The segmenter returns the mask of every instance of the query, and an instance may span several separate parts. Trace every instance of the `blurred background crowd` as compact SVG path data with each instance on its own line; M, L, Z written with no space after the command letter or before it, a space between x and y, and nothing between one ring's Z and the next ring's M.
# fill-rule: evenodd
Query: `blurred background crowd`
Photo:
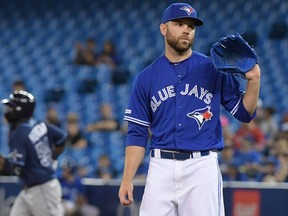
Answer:
M126 124L123 120L124 110L128 102L129 92L135 75L163 52L163 42L158 28L163 9L173 1L167 0L160 1L146 0L112 0L108 2L103 0L61 0L45 0L41 1L31 0L23 2L15 0L8 1L0 0L1 5L0 10L0 98L5 98L14 89L26 89L35 95L37 102L35 117L57 125L66 129L69 135L64 153L59 159L57 173L60 179L68 178L73 182L67 173L69 170L75 178L90 177L108 179L121 178L124 160ZM194 1L186 0L197 9L198 15L204 22L204 26L196 29L196 38L193 49L208 55L211 45L220 38L228 34L239 33L254 47L260 59L262 74L260 98L256 119L248 124L239 124L224 110L221 114L226 148L219 154L219 161L224 181L251 181L288 182L288 64L288 2L284 0L256 0L252 1L236 0L228 3L224 0L209 1L209 0ZM8 151L7 142L8 127L2 122L0 126L0 152L5 155ZM137 174L137 178L145 178L149 156L148 152ZM80 196L79 203L86 202ZM4 112L2 106L0 112Z

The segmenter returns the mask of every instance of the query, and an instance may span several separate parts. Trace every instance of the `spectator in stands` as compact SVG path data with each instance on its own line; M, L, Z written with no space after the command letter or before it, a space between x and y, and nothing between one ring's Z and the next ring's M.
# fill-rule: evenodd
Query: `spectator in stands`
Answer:
M114 168L108 155L104 154L100 156L98 161L95 173L96 178L107 179L111 179L117 177L117 173Z
M237 158L234 157L235 152L233 147L231 143L226 143L224 148L219 155L219 161L218 159L219 165L219 167L221 172L223 176L228 176L231 168L231 165L235 165L237 169L240 163L239 160L237 163Z
M85 178L89 178L93 176L94 175L90 175L89 170L89 164L82 164L84 165L79 165L77 171L77 173L80 177Z
M51 124L55 125L59 127L61 127L61 121L60 121L57 109L53 106L49 106L47 109L46 116L46 122L50 123Z
M264 182L277 182L276 175L275 177L276 171L276 165L277 165L275 160L269 159L271 160L268 160L264 163L262 163L260 168L259 179L257 180Z
M68 133L68 137L66 142L66 146L71 147L77 149L83 149L87 147L87 140L84 135L80 127L79 122L79 118L77 113L71 112L72 113L68 113L67 117L66 128Z
M230 163L232 164L228 164L227 171L223 174L222 175L223 181L247 181L247 179L246 174L240 171L238 165L236 164Z
M284 153L283 153L279 155L278 154L279 163L280 163L278 168L275 174L275 177L278 182L288 182L288 153L286 152Z
M275 177L278 182L288 182L288 140L286 139L278 139L274 144L274 148L275 154L279 163L277 167L277 169L275 173Z
M271 141L275 139L277 135L278 134L279 128L274 115L275 115L275 110L273 107L269 106L268 107L264 107L261 112L257 112L256 122L257 122L261 130L264 134L267 141Z
M239 149L241 145L242 140L249 140L253 143L252 147L260 151L264 149L266 142L264 133L262 131L255 120L253 120L249 123L241 123L240 128L239 127L233 136L232 140L233 142L234 148Z
M274 140L270 140L272 141L269 141L261 153L260 170L259 181L267 181L271 182L272 181L276 182L277 181L275 176L276 170L277 166L278 168L279 163L276 152L277 152L276 141Z
M64 160L61 166L62 170L62 175L59 179L60 183L62 187L63 195L62 200L63 206L65 210L65 216L96 216L100 215L99 209L95 206L90 205L85 195L85 188L81 181L81 177L78 176L76 171L77 169L77 162L68 158Z
M96 42L93 38L89 38L86 40L86 44L85 46L78 42L77 42L75 46L76 54L74 61L75 64L80 65L85 65L94 66L96 62L97 57L96 48Z
M112 108L110 104L109 103L105 103L101 105L100 110L100 119L94 123L88 124L86 128L87 132L100 131L112 131L119 130L120 126L118 121L113 117Z
M106 40L103 46L103 50L102 51L97 58L96 63L97 64L104 64L108 66L113 71L115 71L119 65L119 59L116 53L116 51L115 44L110 40Z
M239 148L235 150L235 160L240 163L239 164L239 168L241 172L245 173L249 181L257 181L259 177L260 164L262 156L260 152L254 148L253 147L255 144L254 138L250 139L252 138L248 136L241 136L243 137L239 137L238 142L239 140Z
M12 89L13 91L18 90L18 91L21 90L26 90L26 88L24 82L22 80L18 79L19 80L15 80L12 85Z
M110 40L106 40L103 46L103 50L102 51L98 57L96 63L97 65L101 64L105 64L106 65L110 68L113 73L112 74L112 81L111 79L112 84L125 84L129 82L130 74L129 70L124 66L122 64L120 58L117 54L116 48L114 43Z
M68 158L63 161L61 165L62 173L61 177L59 177L59 179L62 189L62 193L63 193L62 197L62 201L65 212L65 216L70 216L76 211L76 207L75 202L77 198L79 195L84 193L84 188L79 177L75 175L77 167L77 163L75 160L69 159Z
M281 117L280 126L279 137L284 139L288 140L288 111L286 111L286 113L285 111Z

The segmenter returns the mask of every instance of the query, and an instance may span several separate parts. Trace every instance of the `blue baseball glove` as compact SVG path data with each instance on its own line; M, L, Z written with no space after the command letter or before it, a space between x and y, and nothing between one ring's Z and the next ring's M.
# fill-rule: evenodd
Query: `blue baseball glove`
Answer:
M210 50L210 53L214 67L218 71L226 73L232 73L233 75L237 75L245 79L245 74L254 67L254 65L258 63L258 57L253 48L242 38L240 34L232 35L222 38L217 42L213 44Z

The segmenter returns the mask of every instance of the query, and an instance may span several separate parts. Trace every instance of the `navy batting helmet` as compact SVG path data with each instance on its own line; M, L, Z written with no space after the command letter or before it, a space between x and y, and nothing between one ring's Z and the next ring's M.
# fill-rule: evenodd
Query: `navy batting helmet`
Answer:
M18 90L20 91L14 91L14 92L10 94L9 98L7 99L2 100L2 103L8 106L8 108L5 112L5 116L8 122L11 123L17 123L18 121L31 118L34 112L35 106L35 100L34 96L30 93L26 91L22 90Z

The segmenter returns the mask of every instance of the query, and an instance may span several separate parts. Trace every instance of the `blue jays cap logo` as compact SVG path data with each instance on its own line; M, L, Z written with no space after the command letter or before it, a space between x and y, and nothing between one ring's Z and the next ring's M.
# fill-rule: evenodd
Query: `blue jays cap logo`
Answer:
M195 9L190 5L186 3L173 3L165 9L162 16L161 23L166 23L166 22L178 19L185 18L193 19L194 21L195 26L199 26L203 25L203 21L201 19L197 18L197 13Z
M204 107L206 108L197 109L192 112L191 112L186 115L190 118L193 118L197 123L200 131L201 127L202 128L206 121L207 122L209 119L210 121L213 115L212 112L210 112L211 107L209 106Z
M180 8L180 10L184 10L189 16L192 12L193 14L193 10L194 11L192 7L190 7L184 6Z

